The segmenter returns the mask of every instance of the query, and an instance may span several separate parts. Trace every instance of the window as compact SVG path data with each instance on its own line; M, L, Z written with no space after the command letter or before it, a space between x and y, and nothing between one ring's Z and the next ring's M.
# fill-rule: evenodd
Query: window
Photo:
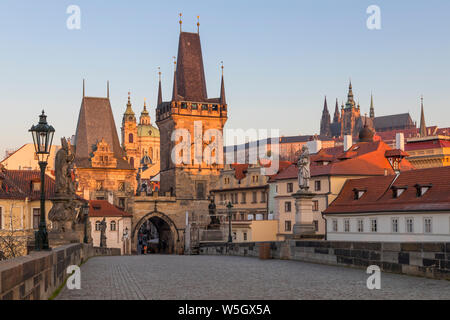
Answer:
M313 211L319 211L319 204L318 200L313 200L312 203L313 203L312 208Z
M377 232L377 219L371 219L371 232Z
M357 224L357 231L361 233L362 232L364 232L364 220L362 219L358 219Z
M242 212L240 215L240 220L244 220L245 216L244 212L243 214Z
M261 193L261 203L266 203L266 194L263 190Z
M393 194L393 198L397 198L400 197L403 192L406 191L406 187L401 187L403 188L397 187L392 187Z
M354 200L358 200L363 196L366 191L367 190L363 190L353 189L354 195Z
M406 232L409 233L413 233L414 231L414 223L413 218L406 218Z
M125 208L125 198L119 198L119 207L123 209Z
M252 214L248 214L247 219L248 220L254 220L254 215Z
M244 204L246 203L246 193L244 192L242 192L241 197L241 203Z
M287 183L287 191L288 193L292 193L293 191L293 183Z
M291 212L291 203L292 202L289 201L285 202L285 212Z
M320 181L315 181L315 191L320 191L321 189L321 181L319 180Z
M291 232L291 221L285 221L285 231L289 232L290 230Z
M344 219L344 232L350 232L350 220L348 219Z
M317 233L319 231L318 220L315 220L313 221L315 230Z
M236 240L237 238L237 233L235 232L233 232L233 240Z
M133 143L134 139L134 137L132 133L130 133L129 136L129 143Z
M338 232L338 223L337 219L333 219L332 222L332 228L333 232Z
M391 219L392 229L392 233L397 233L399 232L398 223L398 221L399 223L398 218L393 218Z
M112 231L116 231L116 222L115 221L111 221L110 226L110 230Z
M35 181L33 182L32 183L33 191L40 191L40 181Z
M252 182L257 183L259 179L259 177L257 176L252 176Z
M118 191L123 191L121 192L125 191L125 182L121 181L120 183L119 181L118 187Z
M424 233L432 233L432 218L424 218Z
M253 192L252 195L252 203L256 203L257 201L257 192Z
M96 221L95 224L95 229L96 231L100 231L100 221Z
M203 182L197 182L196 185L196 191L197 199L205 199L205 183Z
M244 241L247 241L247 232L246 234L244 231L243 236Z
M39 228L40 218L40 208L33 208L33 229L37 229Z

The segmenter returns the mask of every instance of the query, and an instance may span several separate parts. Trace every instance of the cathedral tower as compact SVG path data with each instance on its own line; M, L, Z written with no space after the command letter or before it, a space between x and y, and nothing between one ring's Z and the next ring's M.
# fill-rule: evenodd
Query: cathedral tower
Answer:
M181 32L179 38L178 55L174 73L172 97L171 101L163 102L160 84L158 90L158 104L156 112L156 123L160 129L161 141L161 168L160 175L162 192L170 192L180 198L187 199L205 199L210 190L214 188L219 176L219 171L223 166L223 141L214 137L204 136L211 129L208 133L223 133L223 128L227 119L227 106L225 96L225 91L222 74L221 94L220 98L208 98L207 93L200 39L199 33ZM203 156L207 150L211 156L221 159L218 161L209 161ZM179 136L172 142L172 135ZM217 148L212 148L215 144Z
M330 115L327 106L327 101L325 96L324 106L323 108L322 115L320 129L320 135L330 136L331 135L330 124Z

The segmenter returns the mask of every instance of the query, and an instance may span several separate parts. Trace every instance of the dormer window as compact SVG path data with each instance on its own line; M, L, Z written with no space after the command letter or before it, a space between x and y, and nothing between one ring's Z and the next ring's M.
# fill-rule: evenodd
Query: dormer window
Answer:
M364 195L367 190L365 189L355 189L357 188L353 189L354 195L354 200L358 200Z
M407 187L408 186L400 187L393 186L392 188L393 194L393 198L397 198L400 197L403 192L406 191Z
M421 197L430 189L432 185L431 184L427 185L421 185L417 184L415 185L416 191L416 195L417 197Z

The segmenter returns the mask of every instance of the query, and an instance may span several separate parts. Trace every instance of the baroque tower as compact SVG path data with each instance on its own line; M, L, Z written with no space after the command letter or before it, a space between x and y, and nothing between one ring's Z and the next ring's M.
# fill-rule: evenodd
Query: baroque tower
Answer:
M128 94L128 101L126 106L126 110L123 116L121 129L122 133L122 146L126 153L130 164L134 168L139 168L139 158L137 138L137 132L136 117L131 105L130 96L130 91Z
M180 32L177 59L174 72L172 97L171 101L163 102L160 81L158 91L158 104L156 112L156 123L160 129L161 139L161 159L160 166L161 192L169 192L181 199L205 199L210 190L214 188L218 180L220 170L223 166L223 142L222 138L223 128L227 120L227 107L223 77L222 73L221 94L219 98L208 98L207 94L200 38L199 33Z

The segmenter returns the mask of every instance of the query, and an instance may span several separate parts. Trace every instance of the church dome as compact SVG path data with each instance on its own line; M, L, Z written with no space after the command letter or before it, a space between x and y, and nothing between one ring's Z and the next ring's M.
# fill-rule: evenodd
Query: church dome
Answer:
M373 140L374 134L372 130L368 127L366 125L360 130L359 135L359 142L372 142Z

